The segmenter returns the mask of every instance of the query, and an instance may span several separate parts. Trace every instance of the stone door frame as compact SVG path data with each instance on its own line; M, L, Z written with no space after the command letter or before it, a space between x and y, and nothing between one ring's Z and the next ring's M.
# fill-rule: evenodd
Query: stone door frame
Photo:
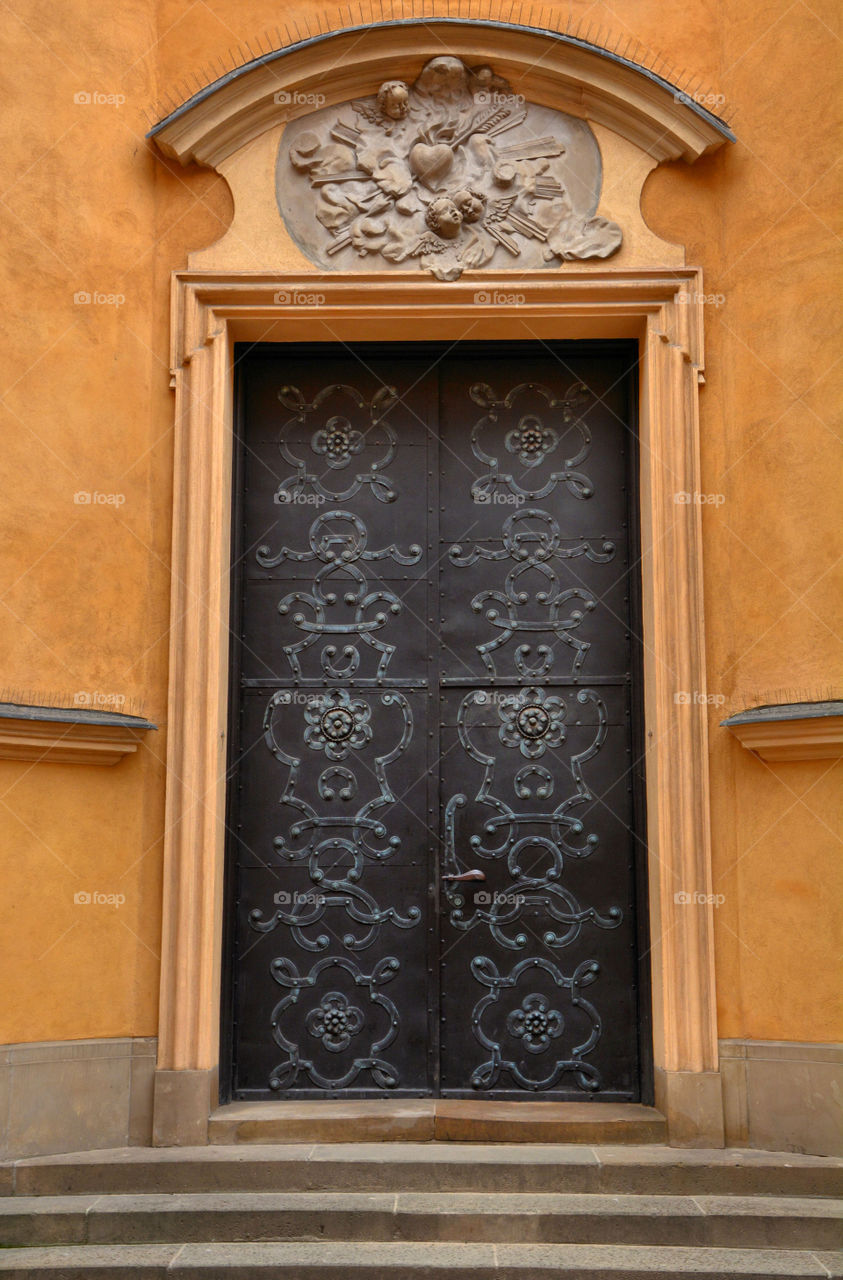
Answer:
M666 1114L672 1143L722 1147L723 1125L717 1041L711 875L707 726L704 699L676 700L677 692L706 690L700 507L675 501L676 493L700 491L698 394L703 371L702 277L699 268L566 268L519 277L516 301L506 273L470 273L450 286L413 274L388 272L345 275L176 272L172 284L172 375L176 401L175 420L171 627L160 1011L153 1140L160 1145L204 1143L216 1098L221 1028L220 1007L226 790L233 348L237 341L387 341L636 338L640 349L640 489L649 891L656 1106Z

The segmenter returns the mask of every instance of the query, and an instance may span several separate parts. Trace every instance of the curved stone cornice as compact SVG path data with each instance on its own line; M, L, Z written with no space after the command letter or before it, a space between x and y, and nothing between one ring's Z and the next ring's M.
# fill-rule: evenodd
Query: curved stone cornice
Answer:
M214 168L265 130L312 110L314 103L329 105L374 93L385 79L400 78L412 81L426 60L447 52L473 66L488 62L530 101L583 117L629 139L658 162L683 158L689 162L735 138L726 124L682 90L650 69L575 36L532 27L486 21L441 18L409 19L326 33L268 53L224 75L156 124L149 134L165 154L185 164L193 162Z

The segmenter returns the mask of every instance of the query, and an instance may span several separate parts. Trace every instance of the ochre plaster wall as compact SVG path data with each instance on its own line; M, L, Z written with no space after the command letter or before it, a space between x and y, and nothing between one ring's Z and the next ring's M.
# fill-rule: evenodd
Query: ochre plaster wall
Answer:
M116 695L160 725L135 756L112 768L0 762L0 815L5 903L2 1042L156 1034L163 817L173 408L168 383L169 274L220 237L232 216L227 187L214 174L165 162L145 139L151 105L190 75L276 26L279 8L265 0L209 0L198 9L167 0L122 4L115 11L72 0L59 7L31 0L5 16L4 98L8 121L4 152L5 364L2 383L6 482L2 512L2 682L14 699L27 691ZM721 1036L822 1041L838 1038L840 847L834 831L836 769L827 762L764 765L717 726L727 713L761 702L840 696L841 656L831 577L841 551L833 408L839 401L834 277L840 195L833 168L840 136L833 117L837 5L748 0L666 6L659 0L588 5L566 2L551 9L590 22L603 43L628 34L724 96L740 141L693 165L665 164L647 180L642 210L656 235L687 246L687 260L705 271L707 371L701 404L703 490L724 500L703 507L709 676L706 693L725 700L710 709L714 858ZM121 906L76 905L74 893L95 890L124 896ZM122 496L123 502L76 504L79 491ZM317 7L284 8L283 21L302 23ZM81 292L122 296L123 302L73 302ZM123 96L123 103L73 101L79 93Z

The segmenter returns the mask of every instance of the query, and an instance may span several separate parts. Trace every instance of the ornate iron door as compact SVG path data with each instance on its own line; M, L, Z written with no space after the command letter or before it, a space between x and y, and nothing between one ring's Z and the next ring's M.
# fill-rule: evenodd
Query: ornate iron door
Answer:
M477 873L485 879L443 881L441 940L441 1091L450 1095L639 1098L636 894L633 797L628 479L631 448L628 370L635 356L567 356L546 351L509 362L468 354L448 363L442 378L440 431L442 464L440 717L442 741L443 864L446 877Z
M630 572L629 494L635 478L628 347L584 348L258 348L241 358L236 493L232 766L229 791L229 884L236 903L229 929L230 1092L234 1096L449 1096L636 1099L641 1097L637 902L634 659L635 574Z

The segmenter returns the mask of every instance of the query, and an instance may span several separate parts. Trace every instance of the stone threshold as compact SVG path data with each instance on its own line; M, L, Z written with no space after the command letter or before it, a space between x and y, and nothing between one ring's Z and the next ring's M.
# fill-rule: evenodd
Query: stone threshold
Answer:
M425 1099L340 1101L333 1100L250 1102L235 1102L218 1107L209 1119L208 1140L211 1145L298 1143L425 1142L429 1141L501 1143L646 1144L668 1142L665 1116L655 1108L641 1104L589 1103L562 1103L531 1101L502 1102L429 1098Z

